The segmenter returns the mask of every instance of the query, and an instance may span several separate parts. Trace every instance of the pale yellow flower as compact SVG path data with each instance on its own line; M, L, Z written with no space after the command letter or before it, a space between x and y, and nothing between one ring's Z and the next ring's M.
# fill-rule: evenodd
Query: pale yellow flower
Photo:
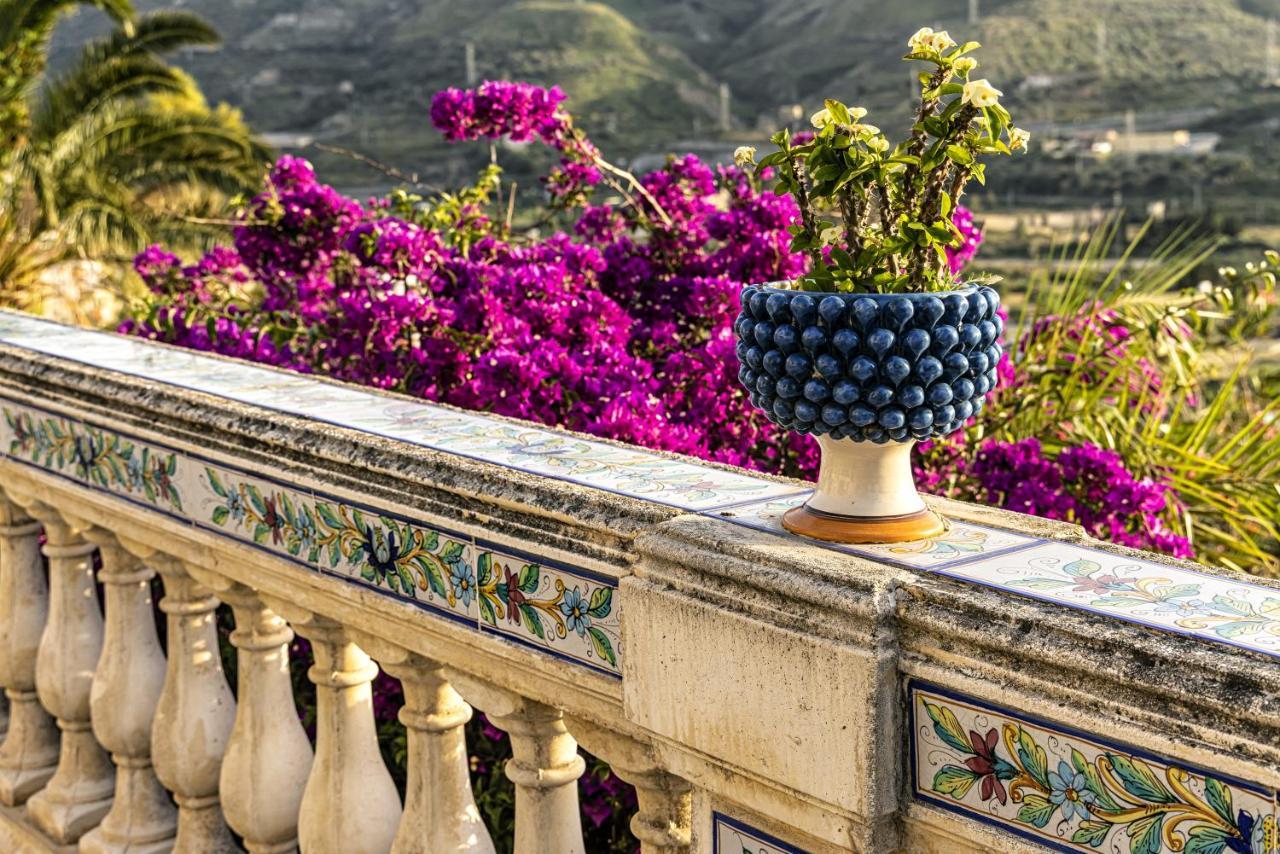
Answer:
M813 127L820 130L830 124L834 123L834 118L829 110L825 108L814 113L811 117L811 123Z
M977 60L971 57L962 57L956 60L953 66L957 74L966 75L977 67Z
M1017 150L1026 148L1028 146L1030 135L1029 131L1018 128L1010 128L1009 133L1009 145L1011 150Z
M986 78L967 82L963 86L962 99L963 103L969 104L980 109L990 107L998 103L999 98L1004 93L993 87Z
M837 227L833 226L825 229L819 235L821 242L825 245L830 245L835 243L841 238L841 230Z
M888 150L890 146L888 140L882 136L874 136L869 139L865 143L869 149L882 153Z
M859 106L853 106L855 107L850 107L848 111L853 121L857 121L866 116L868 113L867 109Z
M909 39L908 46L912 52L920 52L928 47L928 40L935 32L929 27L922 27Z
M939 31L933 33L926 37L925 44L932 49L941 52L956 46L957 43L952 39L947 31Z
M754 164L757 151L756 147L748 146L739 146L733 153L733 162L742 169Z

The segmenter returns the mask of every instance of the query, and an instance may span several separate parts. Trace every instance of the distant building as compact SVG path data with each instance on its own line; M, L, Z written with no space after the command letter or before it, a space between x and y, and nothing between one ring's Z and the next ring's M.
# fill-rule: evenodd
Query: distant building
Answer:
M1187 130L1127 132L1115 129L1108 129L1090 137L1088 151L1096 157L1106 157L1118 154L1194 156L1212 154L1222 137L1217 133L1194 133Z

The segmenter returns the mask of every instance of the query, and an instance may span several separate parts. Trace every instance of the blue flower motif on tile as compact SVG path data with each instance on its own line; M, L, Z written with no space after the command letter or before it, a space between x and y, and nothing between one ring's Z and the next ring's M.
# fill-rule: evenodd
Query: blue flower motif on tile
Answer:
M997 826L1063 851L1100 851L1136 854L1225 854L1273 854L1277 837L1273 793L1263 787L1195 769L1095 736L1025 716L958 694L913 681L910 686L913 784L916 798Z
M520 642L589 664L618 676L621 651L620 625L616 604L616 582L495 548L478 546L477 576L481 628L495 631Z
M8 455L38 466L88 483L101 489L176 513L183 512L183 498L176 479L179 457L175 453L84 422L14 405L2 406L4 436Z

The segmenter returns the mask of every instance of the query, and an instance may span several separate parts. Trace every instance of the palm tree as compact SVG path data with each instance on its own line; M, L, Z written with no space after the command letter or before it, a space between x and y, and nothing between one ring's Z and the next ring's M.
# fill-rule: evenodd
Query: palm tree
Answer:
M158 54L181 47L217 43L217 34L194 14L166 12L135 18L128 0L0 0L0 130L7 142L0 159L0 258L21 259L28 278L39 264L76 256L118 261L158 238L193 249L210 238L209 222L216 222L231 195L252 189L269 153L229 107L209 108L191 77L165 63ZM113 34L85 46L77 62L51 81L45 73L49 39L62 12L85 4L105 10L118 24ZM23 301L6 282L0 281L0 300Z

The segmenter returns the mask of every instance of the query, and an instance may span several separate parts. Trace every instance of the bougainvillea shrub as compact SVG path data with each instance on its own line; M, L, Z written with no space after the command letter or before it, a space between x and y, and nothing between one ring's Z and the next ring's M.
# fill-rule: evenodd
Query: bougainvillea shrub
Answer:
M403 192L360 202L324 184L305 160L284 156L267 174L263 189L245 207L230 243L188 264L158 246L138 255L134 266L151 294L122 332L316 374L754 469L812 477L819 459L812 439L781 431L750 406L738 381L732 326L742 285L792 279L806 271L806 259L789 249L797 210L790 196L774 194L736 166L713 167L692 156L676 157L649 174L634 177L608 164L564 110L562 92L516 83L492 83L470 90L447 90L433 100L430 120L451 141L506 140L547 144L560 158L546 179L546 207L539 220L564 225L548 234L508 226L499 167L489 165L471 187L427 201ZM1132 545L1188 555L1190 545L1167 526L1178 497L1164 485L1132 475L1115 455L1088 444L1050 453L1035 443L980 442L962 432L920 447L917 480L924 490L1082 523L1091 533ZM580 786L590 850L634 850L624 825L635 795L595 762ZM507 839L512 799L501 769L502 735L478 717L469 730L477 799L498 838ZM393 716L400 703L399 685L383 676L376 693L385 756L403 772L403 733ZM971 214L960 206L952 217L963 238L949 249L952 272L959 276L982 240ZM1019 368L1005 355L994 409L1018 393ZM1124 348L1124 332L1106 319L1109 346Z

